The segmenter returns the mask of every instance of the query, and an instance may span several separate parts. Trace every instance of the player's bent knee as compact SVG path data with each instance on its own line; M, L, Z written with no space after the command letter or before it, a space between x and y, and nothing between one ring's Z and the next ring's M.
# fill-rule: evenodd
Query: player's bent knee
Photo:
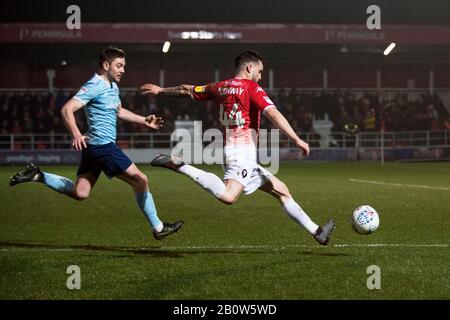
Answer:
M222 203L223 203L227 205L232 205L235 201L231 199L225 199L227 198L223 199L224 198L220 199Z
M236 203L237 197L235 196L224 194L219 200L225 204L230 205L234 204L235 201Z
M90 190L75 190L74 194L74 198L79 201L82 201L88 198L90 193Z
M132 178L129 180L129 184L131 185L135 192L144 192L147 190L148 186L148 180L145 174L139 172L139 173L136 174L130 177Z
M148 184L148 179L146 175L141 173L138 177L138 185L139 187L146 188Z

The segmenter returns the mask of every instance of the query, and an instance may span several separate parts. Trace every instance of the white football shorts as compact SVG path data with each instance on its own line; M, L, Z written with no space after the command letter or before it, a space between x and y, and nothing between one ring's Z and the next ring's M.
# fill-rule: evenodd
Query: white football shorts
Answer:
M266 183L273 175L267 170L258 164L256 160L256 147L254 152L248 148L237 147L230 147L226 146L224 151L225 151L224 177L223 180L233 179L244 185L244 194L248 195L254 192Z

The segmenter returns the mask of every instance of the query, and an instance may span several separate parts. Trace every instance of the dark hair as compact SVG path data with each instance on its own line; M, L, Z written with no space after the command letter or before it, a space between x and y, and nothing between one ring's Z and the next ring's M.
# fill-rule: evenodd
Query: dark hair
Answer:
M110 45L103 50L99 57L99 66L101 67L103 66L103 62L108 61L106 62L112 63L113 60L117 58L125 58L125 53L123 50L111 45Z
M257 52L253 50L249 50L242 53L236 57L235 61L235 65L236 69L248 63L252 62L256 63L260 60L264 64L265 60L263 56Z

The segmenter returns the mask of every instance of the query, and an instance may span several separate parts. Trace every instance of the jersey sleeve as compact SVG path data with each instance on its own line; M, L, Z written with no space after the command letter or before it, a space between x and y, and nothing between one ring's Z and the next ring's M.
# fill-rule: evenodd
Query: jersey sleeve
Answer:
M196 100L203 101L212 100L214 97L213 93L215 85L215 83L210 83L210 84L198 86L194 86L193 91L193 98Z
M86 82L75 95L73 98L79 101L85 105L90 102L90 101L96 97L98 92L97 87L94 82Z
M268 96L266 92L259 86L255 86L252 90L251 95L251 103L259 110L264 113L269 109L272 108L276 108L275 104L273 102Z

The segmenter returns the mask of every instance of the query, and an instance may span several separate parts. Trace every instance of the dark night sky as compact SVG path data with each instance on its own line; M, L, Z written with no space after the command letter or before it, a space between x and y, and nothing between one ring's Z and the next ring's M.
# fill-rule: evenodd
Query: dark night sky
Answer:
M450 25L450 0L316 0L278 0L274 1L258 0L230 0L226 1L200 0L181 1L177 0L159 1L145 0L141 1L133 0L122 1L108 0L48 0L44 1L32 0L1 0L0 5L0 22L65 22L67 5L76 4L81 7L82 21L87 22L189 22L218 23L297 23L364 24L367 17L366 9L369 4L376 4L380 6L382 23L387 24Z

